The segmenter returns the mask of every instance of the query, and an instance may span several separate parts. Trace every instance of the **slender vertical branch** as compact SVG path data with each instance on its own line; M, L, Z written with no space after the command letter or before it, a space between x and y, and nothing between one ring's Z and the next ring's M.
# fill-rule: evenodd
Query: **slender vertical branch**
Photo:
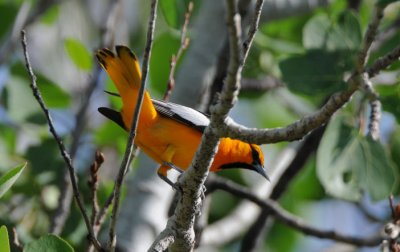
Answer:
M142 76L141 85L139 91L138 98L131 124L129 135L124 155L115 184L114 192L113 209L111 217L111 221L109 233L109 241L108 248L110 251L114 251L116 246L116 229L117 217L119 208L120 200L120 192L123 181L131 161L131 157L134 150L134 141L136 134L136 130L138 123L141 108L143 100L149 67L149 63L153 41L156 17L156 12L157 8L158 0L151 0L151 6L150 17L148 25L147 39L145 48L143 61L142 66Z
M89 233L89 238L95 247L100 251L102 250L100 242L95 238L93 230L88 216L85 210L83 200L80 194L76 179L75 170L72 164L72 161L61 139L58 135L54 127L52 119L48 109L43 100L40 92L37 86L36 81L36 77L31 66L30 60L27 48L26 34L23 29L21 32L21 39L27 70L31 80L31 88L35 97L44 113L48 123L49 129L57 143L62 156L67 166L69 172L73 190L75 199L78 205L80 211L84 219L84 221Z
M93 94L99 84L100 80L101 67L98 64L93 70L91 76L94 76L90 80L85 89L84 92L83 100L75 116L75 126L72 132L71 143L69 150L70 155L73 160L79 148L81 136L84 131L87 120L86 114ZM59 197L59 203L54 215L51 219L50 233L59 234L61 233L63 229L70 212L70 207L73 195L71 185L69 179L68 171L65 171L63 180L63 184L61 187L61 193ZM118 9L121 9L120 0L112 0L109 6L109 10L106 16L106 26L100 30L102 41L100 47L109 47L113 44L113 39L115 31L114 27L109 23L116 23L109 20L115 20L118 15Z
M17 231L15 227L13 227L12 230L11 234L12 240L12 242L16 248L20 251L23 251L23 247L24 247L22 243L20 242L19 237Z
M253 16L249 31L247 37L243 43L243 62L245 61L248 55L253 41L256 33L258 29L260 18L264 2L264 0L257 0L255 8L255 12Z
M366 63L369 57L369 52L372 44L376 36L377 30L381 20L383 16L383 13L384 7L379 6L377 5L374 11L374 13L371 21L368 25L368 27L366 33L365 33L362 45L361 50L359 51L357 64L356 69L358 73L362 73L364 69Z
M205 129L200 146L197 151L190 167L179 179L179 185L182 189L181 199L176 207L174 215L169 218L166 229L158 236L148 251L163 251L168 248L172 251L192 251L195 243L194 230L194 221L200 210L201 201L200 197L206 180L213 157L216 153L219 141L218 128L223 124L227 114L234 104L236 100L239 91L242 66L241 63L242 50L240 42L240 36L241 32L240 25L240 17L237 12L236 1L232 0L227 0L227 23L229 32L230 50L230 55L228 67L228 73L223 90L217 104L212 107L211 112L210 125Z
M189 44L190 40L186 35L189 22L193 9L193 2L191 1L188 5L187 11L185 14L185 20L183 26L182 25L181 36L180 47L176 55L172 55L171 60L170 67L170 71L168 80L167 89L164 94L163 96L163 100L168 101L172 91L175 85L175 76L174 78L177 63L183 54L183 53L187 48Z

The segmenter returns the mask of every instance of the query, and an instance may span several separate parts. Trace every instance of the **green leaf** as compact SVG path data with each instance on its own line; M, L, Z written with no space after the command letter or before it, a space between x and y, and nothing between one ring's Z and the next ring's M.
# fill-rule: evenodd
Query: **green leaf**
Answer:
M5 252L10 252L10 247L8 233L6 226L2 225L0 228L0 251Z
M342 51L328 52L324 50L311 50L305 54L291 57L284 60L280 63L280 67L282 74L282 79L288 86L291 91L313 96L318 95L325 95L344 88L343 74L352 67L352 60L347 51Z
M24 169L26 167L27 163L23 164L22 164L12 169L6 173L1 177L0 178L0 198L8 191L18 178Z
M388 85L377 85L376 88L380 96L380 100L382 104L384 110L393 114L395 117L398 123L400 123L400 102L399 104L400 96L400 82L399 84L387 86Z
M283 53L288 54L300 53L304 52L304 49L300 44L294 43L285 39L274 38L263 34L260 34L255 37L255 42L263 48L271 50L275 52Z
M14 22L15 17L16 18L18 10L18 6L14 5L16 4L6 3L1 3L0 6L0 15L1 19L0 32L0 38L2 38L7 32L7 31L11 30L11 27Z
M67 242L58 236L50 234L43 236L38 240L29 243L25 246L23 251L26 252L39 252L37 251L46 252L73 252L74 250Z
M398 125L395 131L394 131L390 137L389 144L390 144L391 154L393 160L399 169L400 167L400 128Z
M176 29L179 27L179 21L178 23L179 18L178 14L179 16L178 8L176 0L164 0L160 1L160 7L164 17L168 25Z
M78 40L74 38L66 38L64 42L64 46L66 51L68 55L72 61L79 69L87 71L91 70L92 68L93 61L92 60L92 55L83 43Z
M6 89L7 93L6 94L6 107L8 114L12 120L18 122L22 122L28 117L36 112L40 110L40 108L38 104L33 97L32 92L26 79L18 76L12 76L7 80Z
M36 175L35 179L37 180L39 184L45 184L54 181L56 174L61 176L62 172L58 172L63 168L64 163L60 157L59 150L57 145L53 138L46 138L41 141L38 145L34 145L30 146L26 152L25 156L30 162L30 170ZM45 179L43 175L43 174L46 174ZM43 155L44 152L47 155Z
M107 121L100 127L98 129L95 135L95 139L94 140L97 146L113 145L117 146L119 150L124 150L126 144L126 140L127 134L124 130L113 122L106 119Z
M356 51L360 46L362 37L361 26L356 16L350 11L346 11L337 16L336 23L332 22L326 14L318 15L310 19L310 21L304 26L303 33L303 45L309 49L325 49L329 51L346 50Z
M309 20L303 29L303 44L305 48L311 49L316 48L321 49L319 48L324 48L327 43L328 37L327 38L327 34L329 31L331 26L331 22L326 14L322 14L324 15L319 15L315 16Z
M70 95L57 85L52 82L44 76L40 74L37 74L37 83L38 87L47 106L47 107L52 108L64 108L69 107L70 103Z
M321 141L317 154L317 171L321 182L327 192L336 197L348 200L356 201L360 200L363 192L368 192L374 201L383 199L389 195L394 187L395 181L394 164L381 144L370 137L363 137L356 131L348 121L351 119L343 116L338 116L330 122L325 134Z
M335 47L339 49L355 50L355 51L359 49L362 42L362 33L360 21L359 21L357 16L351 11L345 11L340 14L337 21L337 25L334 36L338 36L335 39L340 42ZM342 45L342 47L339 46Z
M49 25L50 25L54 24L57 19L58 19L60 11L60 9L59 5L56 5L56 4L52 6L42 15L41 20L44 24Z
M170 69L170 62L171 56L177 52L179 48L180 44L180 39L178 33L170 33L166 32L157 37L154 42L152 53L155 56L151 58L150 63L150 69L153 69L150 72L150 76L152 87L161 94L165 92L167 85Z

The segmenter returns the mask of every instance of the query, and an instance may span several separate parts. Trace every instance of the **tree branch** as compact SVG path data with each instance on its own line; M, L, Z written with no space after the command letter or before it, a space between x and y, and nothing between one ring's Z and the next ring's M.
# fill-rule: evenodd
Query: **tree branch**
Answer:
M384 56L376 60L372 66L366 69L367 74L368 72L369 78L371 78L377 75L380 71L385 69L396 61L398 61L400 57L400 45L393 50Z
M72 132L72 139L69 151L72 160L74 158L79 148L80 140L86 124L86 113L90 103L93 94L99 84L101 69L100 65L97 65L92 71L92 77L89 81L85 90L83 100L75 116L76 125ZM60 234L62 231L70 212L70 208L72 197L72 190L67 170L64 175L64 182L62 186L57 209L51 220L50 233ZM114 27L107 26L100 31L101 35L102 41L99 47L110 47L112 43L108 37L113 37L112 33L114 33ZM106 16L107 23L114 18L112 17L118 14L117 7L120 6L120 0L113 0L110 4L108 12Z
M256 2L255 11L249 29L247 37L243 43L243 54L242 65L245 60L246 60L250 50L253 41L258 28L261 14L264 3L264 0L257 0Z
M369 22L367 30L364 36L364 37L361 49L359 52L358 57L356 68L357 71L360 75L364 70L364 68L369 56L369 52L372 44L376 36L378 26L383 16L383 12L384 8L378 5L376 5L371 21Z
M311 226L305 223L304 221L290 213L281 207L275 201L268 199L262 199L256 196L246 188L228 180L222 180L217 177L213 177L213 183L217 188L228 192L237 197L249 200L257 205L273 214L275 218L287 225L307 235L318 237L318 238L329 239L358 246L373 247L379 245L384 238L380 236L364 238L354 237L347 235L341 234L337 232L328 230L322 230Z
M114 191L113 209L112 211L110 227L109 234L109 240L108 247L110 251L114 251L116 246L116 225L119 206L120 198L120 192L123 181L126 173L129 167L131 161L131 157L134 150L134 141L136 134L136 130L137 126L146 86L147 77L149 68L149 63L153 41L156 17L156 12L157 8L158 0L151 0L151 8L149 21L148 26L147 37L146 44L144 52L144 56L142 64L142 74L141 85L139 91L138 98L132 119L129 135L123 159L115 182Z
M365 81L363 78L364 67L369 55L370 48L375 37L378 26L383 15L384 6L376 6L373 17L368 26L358 58L355 69L357 69L348 80L348 86L347 90L336 93L331 96L323 107L313 114L305 117L285 127L270 129L257 129L245 127L234 122L232 119L228 118L224 127L219 133L220 135L237 139L248 142L259 144L263 144L274 143L284 141L291 141L301 139L312 130L328 122L328 121L334 113L348 102L355 91L359 88L365 86ZM390 56L392 59L394 54L395 56L397 52L395 49ZM385 63L379 66L384 67Z
M216 153L219 141L219 136L215 133L215 129L224 123L224 119L236 100L239 87L242 67L241 62L242 57L241 53L240 38L240 17L237 13L235 0L227 0L227 21L230 37L230 57L228 69L228 75L226 79L225 85L217 104L211 108L211 114L210 123L204 132L200 146L189 169L180 177L178 183L182 190L181 200L179 201L173 216L169 218L166 229L159 235L149 250L150 251L162 251L170 247L170 251L192 251L194 246L195 239L193 226L195 218L199 211L201 202L199 198L202 193L203 187L209 171L208 170L212 162L213 157ZM175 238L166 243L160 243L172 234Z
M358 87L352 80L349 87L347 90L332 95L328 100L326 104L313 114L305 117L285 127L282 127L270 129L264 129L248 128L238 124L230 118L226 118L226 123L221 130L220 134L227 137L233 138L252 143L259 144L278 143L276 142L298 140L302 138L312 130L326 123L336 111L349 101L349 100Z
M85 210L83 201L80 194L76 179L75 170L72 164L72 161L62 141L58 135L53 125L52 119L48 109L45 104L36 83L36 77L32 69L27 48L27 44L25 31L23 29L21 32L21 39L27 70L31 80L31 88L33 92L34 97L38 102L46 117L49 127L49 129L57 143L62 156L67 166L69 172L75 199L78 205L80 211L85 222L86 227L89 233L89 238L95 247L100 251L102 250L101 244L95 237L89 218Z
M305 138L297 152L295 157L287 167L287 168L279 180L274 187L270 196L270 199L275 200L279 199L286 190L289 185L302 169L311 156L317 149L326 127L322 126L312 132ZM241 247L241 251L253 251L254 247L256 247L257 243L261 238L264 233L265 228L268 218L272 214L269 210L264 208L248 230L245 235L242 242Z
M164 94L163 96L163 100L165 101L169 101L169 98L173 89L174 89L175 83L175 72L177 63L183 54L183 53L187 48L189 44L190 39L186 35L189 22L193 9L193 3L191 0L188 5L187 10L185 14L185 19L181 29L181 35L180 46L176 55L172 55L170 63L170 71L167 85L167 89Z

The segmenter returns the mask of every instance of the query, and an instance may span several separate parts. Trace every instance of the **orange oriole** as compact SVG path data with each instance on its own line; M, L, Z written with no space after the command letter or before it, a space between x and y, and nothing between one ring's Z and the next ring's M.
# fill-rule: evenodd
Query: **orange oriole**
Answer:
M141 148L144 152L161 165L157 172L160 177L172 185L171 181L167 180L167 171L172 168L186 170L189 166L201 140L202 134L209 123L208 116L196 110L177 104L152 99L146 90L144 97L138 124L135 144ZM123 107L120 112L104 107L99 108L99 112L119 125L127 131L130 127L134 109L136 105L141 78L140 66L136 57L127 46L116 46L116 55L107 48L98 51L96 56L100 64L106 71L114 83L122 100ZM222 138L210 170L214 172L230 168L243 168L252 170L269 179L263 168L264 160L263 153L258 145L246 143L238 140L227 138Z

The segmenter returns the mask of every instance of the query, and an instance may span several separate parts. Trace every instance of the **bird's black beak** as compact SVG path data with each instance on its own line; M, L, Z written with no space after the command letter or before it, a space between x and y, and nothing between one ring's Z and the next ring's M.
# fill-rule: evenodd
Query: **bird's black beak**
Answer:
M264 167L259 163L255 163L254 165L253 163L254 171L255 171L261 175L266 179L269 181L270 181L270 180L264 169Z

